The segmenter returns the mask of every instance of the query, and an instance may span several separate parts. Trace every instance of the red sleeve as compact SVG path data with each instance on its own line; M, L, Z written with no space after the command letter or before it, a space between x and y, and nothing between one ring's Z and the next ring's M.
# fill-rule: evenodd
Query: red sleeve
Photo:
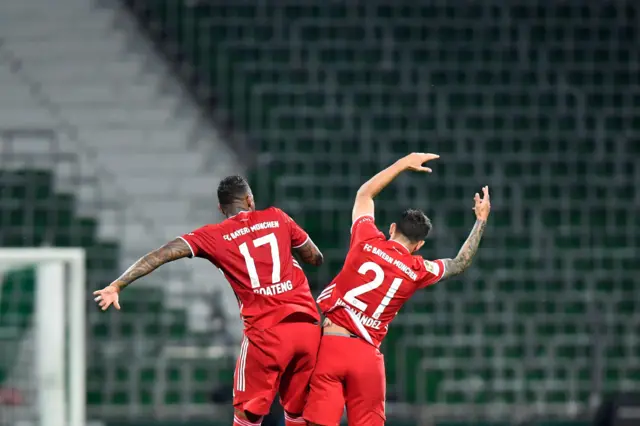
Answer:
M373 215L365 215L356 219L353 223L351 229L351 239L350 246L366 241L375 239L380 240L385 240L385 235L376 227Z
M423 262L426 273L420 285L420 289L434 284L441 280L445 272L445 263L441 260L433 260L435 261L424 260Z
M179 237L189 245L192 253L192 257L202 257L209 258L214 257L217 244L216 245L217 233L215 225L206 225Z
M298 248L304 245L310 238L306 231L305 231L289 216L283 211L279 209L274 208L281 216L289 231L291 239L291 244L292 248Z

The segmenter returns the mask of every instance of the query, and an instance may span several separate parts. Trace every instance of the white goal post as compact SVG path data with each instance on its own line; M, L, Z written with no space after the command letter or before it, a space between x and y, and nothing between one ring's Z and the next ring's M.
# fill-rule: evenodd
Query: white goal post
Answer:
M86 294L85 251L80 248L48 248L0 248L0 265L4 271L11 269L28 267L35 268L35 293L33 297L33 319L30 325L34 342L33 349L32 372L33 382L29 385L35 389L34 401L27 401L31 411L35 411L37 426L84 426L86 418L85 412L86 400L86 344L85 340Z

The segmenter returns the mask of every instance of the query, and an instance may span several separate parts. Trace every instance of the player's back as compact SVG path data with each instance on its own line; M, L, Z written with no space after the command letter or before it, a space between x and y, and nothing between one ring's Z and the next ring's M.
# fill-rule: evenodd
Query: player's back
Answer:
M412 255L406 247L395 241L389 240L376 228L372 217L367 216L357 220L353 225L351 246L341 271L324 290L318 298L320 307L330 320L378 347L386 334L388 326L406 301L418 290L439 281L444 272L444 266L441 260L426 261L420 256Z
M241 314L246 327L265 329L275 325L291 314L298 313L319 319L306 277L292 254L292 248L303 245L309 237L292 219L279 209L272 207L264 210L242 212L225 220L218 224L205 226L183 237L192 246L205 247L204 253L193 253L209 260L219 268L231 285L238 299Z

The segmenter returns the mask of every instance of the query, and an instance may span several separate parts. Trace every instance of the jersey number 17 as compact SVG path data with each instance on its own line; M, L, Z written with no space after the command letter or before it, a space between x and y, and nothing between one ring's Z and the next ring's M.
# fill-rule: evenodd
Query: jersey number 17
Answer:
M253 245L255 248L268 244L270 248L272 260L272 272L271 276L272 284L280 283L281 277L281 272L280 257L277 239L275 234L271 233L253 240ZM239 249L245 260L246 265L252 288L254 289L260 287L260 282L254 260L250 253L247 242L246 242L239 245Z

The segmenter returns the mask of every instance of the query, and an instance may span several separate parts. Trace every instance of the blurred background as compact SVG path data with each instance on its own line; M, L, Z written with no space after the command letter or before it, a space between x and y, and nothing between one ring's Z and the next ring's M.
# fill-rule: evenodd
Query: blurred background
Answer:
M640 405L632 392L640 390L640 293L638 289L640 233L640 6L634 1L448 0L0 0L0 244L4 247L84 247L87 254L87 418L90 424L121 426L229 425L233 371L241 329L235 300L225 280L204 261L182 261L165 267L125 290L121 312L98 313L89 292L106 285L140 255L202 224L219 221L215 191L219 178L236 173L248 175L259 206L278 205L303 226L325 253L326 264L306 271L316 295L339 269L346 252L353 194L365 179L410 150L441 154L431 176L401 176L377 203L377 224L384 230L405 207L423 208L433 220L435 230L421 253L428 258L453 257L473 224L472 195L486 184L491 188L493 212L475 264L463 277L418 293L393 323L383 349L388 371L388 425L586 425L598 409L620 414L617 425L639 425L640 419L615 407ZM44 354L33 354L34 271L0 267L0 425L33 425L33 380L29 360Z

